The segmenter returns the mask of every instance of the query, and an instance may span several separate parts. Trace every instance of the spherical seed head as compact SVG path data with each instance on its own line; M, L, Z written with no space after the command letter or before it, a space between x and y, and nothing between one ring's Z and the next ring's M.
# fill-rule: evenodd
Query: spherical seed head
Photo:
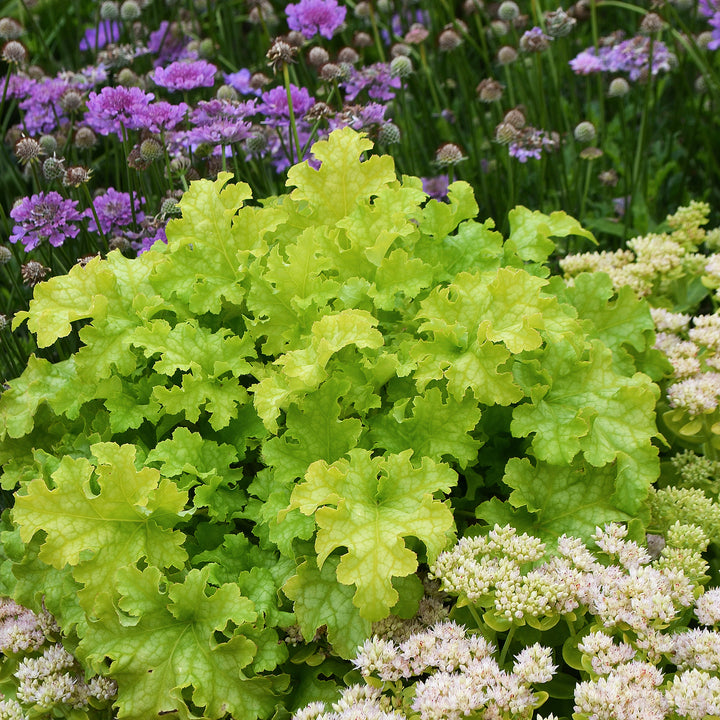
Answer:
M114 235L108 242L109 250L114 250L116 249L122 251L128 250L130 247L130 243L129 239L122 235Z
M373 41L372 37L368 32L359 31L354 34L352 43L354 47L362 49L369 47L373 45Z
M594 125L588 121L583 121L574 128L574 137L578 142L586 144L594 141L596 137L596 130Z
M529 53L538 53L547 50L550 44L551 38L543 33L541 29L536 27L525 32L520 39L520 43L519 44L522 51Z
M498 101L502 98L503 92L503 85L497 81L491 78L485 78L477 86L476 91L481 102L486 103L490 103Z
M290 64L295 62L295 57L297 53L297 48L281 38L276 38L272 44L266 55L268 61L268 65L272 67L274 72L286 65Z
M301 31L295 30L291 30L286 37L286 41L291 45L296 48L300 48L304 45L306 41L305 37Z
M610 84L608 91L608 97L622 97L628 94L630 90L630 86L628 82L625 78L618 77L613 79Z
M400 55L394 58L393 58L390 64L390 73L391 77L396 77L403 78L409 76L413 71L413 65L411 60L408 56Z
M522 129L526 124L526 119L525 115L521 110L517 108L513 108L505 114L503 121L504 123L508 123L517 129Z
M47 155L51 155L56 151L57 147L57 139L52 135L46 134L41 136L38 142L39 142L43 154Z
M134 71L129 68L122 68L116 76L116 81L118 85L126 88L135 87L141 87L142 84L138 75Z
M576 19L572 17L559 7L556 11L548 12L545 14L546 30L548 35L555 38L560 37L564 37L570 34L576 24Z
M508 122L503 122L498 124L495 131L495 141L501 144L508 144L516 140L520 134L520 130L510 123Z
M81 166L72 166L66 170L63 179L63 185L70 187L77 187L89 181L91 174L90 170Z
M43 170L43 176L50 182L63 178L66 171L64 164L64 158L58 158L55 156L47 158L43 163L42 172Z
M320 46L314 46L309 50L307 57L310 64L315 67L320 67L329 61L330 57L328 51L324 48Z
M713 39L713 35L712 31L705 31L698 34L695 40L699 48L703 49L707 49L709 44Z
M64 91L59 100L59 105L66 113L71 114L76 112L83 106L84 100L82 93L73 88L69 88Z
M698 75L694 82L694 90L696 94L702 94L707 92L708 87L707 78L703 75Z
M218 89L216 93L216 98L220 100L229 101L235 101L239 100L239 95L237 91L232 86L228 85L221 85Z
M21 276L24 284L29 287L33 287L43 280L51 270L38 262L32 260L21 266Z
M42 147L38 141L29 137L21 137L16 143L14 149L15 154L21 164L24 165L37 159L42 153Z
M401 134L399 127L396 124L389 122L381 126L378 131L378 143L385 145L395 144L400 142Z
M270 78L262 72L256 72L251 76L250 81L250 87L255 90L259 90L261 89L270 82Z
M140 156L145 162L150 163L163 157L164 151L163 146L160 141L154 138L146 138L140 145Z
M2 57L7 63L12 64L20 65L25 63L27 58L27 52L23 44L16 40L10 40L3 46L2 53Z
M435 162L442 167L453 166L466 159L463 152L462 148L458 145L454 143L444 143L436 150L435 157Z
M199 57L205 59L213 57L215 53L216 49L215 44L211 38L205 38L199 43L198 50Z
M619 178L617 172L613 169L601 172L598 176L598 179L603 186L610 187L614 187L617 185Z
M303 118L309 122L314 122L323 118L331 117L335 114L332 108L326 103L318 100L308 111Z
M480 10L484 8L484 3L480 0L465 0L463 7L463 11L466 16L472 15Z
M344 47L338 52L337 59L338 63L348 63L352 65L358 62L360 58L359 55L355 49L351 47Z
M10 249L4 245L0 245L0 265L4 265L8 263L12 258L12 253Z
M22 25L12 18L4 17L0 19L0 39L14 40L20 37L24 32Z
M120 16L120 11L117 3L112 0L106 0L101 4L100 11L100 16L101 20L117 20Z
M191 163L189 158L185 156L177 156L170 161L170 169L172 173L180 174L184 174L190 167Z
M319 73L322 80L329 82L343 77L343 71L339 64L329 62L322 66Z
M85 150L94 147L97 142L97 138L94 131L88 127L81 127L75 132L74 143L78 149Z
M509 25L505 22L501 20L492 20L487 32L489 36L501 37L505 35L509 32Z
M640 25L640 34L649 35L661 32L664 26L663 19L657 14L649 11L643 18Z
M160 214L164 217L175 216L179 216L181 212L180 208L176 200L172 198L168 198L163 201L160 210Z
M500 5L498 9L498 18L507 22L511 22L517 18L520 14L519 6L512 0L505 0Z
M261 155L267 149L268 143L266 136L261 133L256 133L248 138L245 144L248 152L254 155Z
M141 16L141 8L139 4L136 0L124 0L120 8L120 16L123 21L127 22L131 22L137 19Z
M359 18L371 18L371 7L370 3L366 0L362 0L356 4L354 11L354 15Z
M459 33L453 28L447 28L441 32L438 38L438 49L442 52L449 52L454 50L462 44L462 39Z
M516 61L518 56L516 49L510 46L502 46L498 51L497 56L497 60L499 64L503 65L507 65L512 63Z
M411 49L410 46L404 43L395 43L391 48L390 53L392 58L400 56L405 56L409 57L411 53Z

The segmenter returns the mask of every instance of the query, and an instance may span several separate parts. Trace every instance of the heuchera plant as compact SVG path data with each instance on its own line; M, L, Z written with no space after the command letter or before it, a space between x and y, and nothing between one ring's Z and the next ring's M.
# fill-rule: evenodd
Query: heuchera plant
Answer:
M15 506L4 515L2 591L35 611L44 604L61 625L68 649L91 669L118 682L117 716L140 719L175 710L180 718L268 717L279 704L291 709L338 696L331 677L343 674L376 620L414 614L423 591L416 570L434 562L471 519L513 524L553 545L564 531L588 540L599 523L630 520L631 534L642 532L649 486L659 475L653 415L658 390L647 374L654 366L653 322L643 301L613 289L606 275L580 275L572 289L547 276L553 237L592 236L564 213L543 214L519 207L510 214L510 234L505 242L490 221L476 222L477 206L468 183L451 183L446 204L427 198L417 177L397 179L391 157L361 158L372 143L346 127L313 147L319 170L304 162L288 171L289 194L246 205L251 191L226 173L193 184L180 203L183 217L168 223L168 244L130 261L116 251L38 286L25 322L46 348L78 328L83 347L56 364L36 357L0 397L2 488L15 491ZM281 640L297 624L307 645L292 647Z

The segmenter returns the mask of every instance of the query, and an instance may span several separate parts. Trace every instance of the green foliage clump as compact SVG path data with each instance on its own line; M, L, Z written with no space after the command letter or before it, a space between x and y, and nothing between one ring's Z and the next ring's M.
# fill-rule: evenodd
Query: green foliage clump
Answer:
M290 708L338 694L335 683L377 620L414 615L423 591L417 570L433 562L471 518L513 523L552 544L565 531L587 540L598 523L628 521L639 533L648 517L646 496L659 471L653 412L659 391L646 373L653 367L653 323L645 303L614 289L604 274L580 276L572 289L547 276L553 237L592 236L566 214L512 210L508 239L475 218L478 210L469 184L452 183L447 204L428 199L417 177L397 179L391 157L361 158L372 143L346 127L313 147L319 170L304 162L288 171L289 194L251 204L249 187L225 173L193 184L180 202L183 217L169 221L168 244L129 261L116 251L38 286L25 319L41 347L48 347L79 327L80 350L55 363L36 357L0 397L2 488L16 492L15 506L4 515L2 589L32 609L45 602L81 661L118 682L118 718L146 718L173 711L181 717L269 717L278 704ZM307 645L292 646L298 626Z

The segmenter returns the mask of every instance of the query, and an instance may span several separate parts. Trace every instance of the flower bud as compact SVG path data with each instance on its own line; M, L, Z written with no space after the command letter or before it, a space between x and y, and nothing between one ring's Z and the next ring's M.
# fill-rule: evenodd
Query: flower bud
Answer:
M48 157L43 163L42 169L43 175L49 182L63 178L66 171L64 164L64 158L58 158L53 155L52 157Z
M261 89L270 82L270 78L262 72L256 72L251 76L250 81L250 87L254 90L259 90Z
M404 78L413 73L413 65L411 60L408 56L400 55L392 59L390 66L390 73L391 77L395 77Z
M499 6L497 15L499 19L508 22L512 22L521 14L517 3L512 0L505 0Z
M40 137L39 142L43 154L47 155L51 155L56 151L58 143L56 139L53 135L45 134Z
M232 86L228 85L221 85L216 92L216 98L220 100L227 101L236 101L239 99L239 95L237 91Z
M551 38L544 34L539 27L535 27L525 32L520 39L520 47L524 52L533 53L537 53L545 51L549 46Z
M268 144L266 136L261 133L256 133L248 138L245 143L246 148L249 153L253 155L261 155L266 151Z
M101 20L118 20L120 16L120 11L117 3L112 0L105 0L100 7L100 16Z
M513 142L519 137L520 131L515 126L508 122L503 122L498 124L495 131L495 141L504 145Z
M429 35L429 31L421 23L414 23L404 37L404 42L408 44L421 44Z
M444 143L436 150L435 157L435 163L442 167L453 166L466 159L462 149L456 143Z
M378 131L378 143L385 145L395 144L400 142L401 134L399 127L396 124L389 122L381 126Z
M7 264L12 258L12 253L10 249L4 245L0 245L0 266Z
M622 97L628 94L630 87L628 81L623 78L619 77L613 79L610 84L608 91L608 97Z
M595 140L596 136L596 130L593 124L588 121L583 121L576 126L573 133L576 141L585 144L589 143Z
M148 164L163 157L164 153L164 149L160 141L154 138L146 138L140 145L140 157Z
M320 67L328 62L330 58L328 51L324 48L320 46L314 46L309 50L307 57L310 64L315 67Z
M120 16L123 21L127 22L131 22L139 18L141 14L141 8L136 0L125 0L120 7Z

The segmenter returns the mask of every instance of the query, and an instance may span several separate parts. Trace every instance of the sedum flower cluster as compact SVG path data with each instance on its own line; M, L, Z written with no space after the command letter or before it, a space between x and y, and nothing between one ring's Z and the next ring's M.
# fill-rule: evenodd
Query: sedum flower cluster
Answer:
M654 558L645 546L628 538L628 528L612 523L594 531L592 551L580 538L561 536L552 555L540 539L499 524L487 533L461 539L454 548L441 554L429 570L445 592L458 597L450 617L398 640L376 634L359 648L354 663L366 682L347 687L332 706L317 701L297 711L292 720L459 720L464 717L505 718L540 718L536 710L542 706L575 720L678 719L698 720L720 714L720 588L704 590L707 566L702 556L709 539L698 525L676 523L667 528L662 549ZM556 690L559 678L575 682L571 697ZM475 618L476 628L469 630L453 618Z
M53 710L53 717L75 716L72 711L105 708L116 695L116 682L101 676L95 676L88 679L75 658L57 639L60 635L60 630L51 615L45 611L38 615L7 598L0 598L0 679L0 720L25 720Z

